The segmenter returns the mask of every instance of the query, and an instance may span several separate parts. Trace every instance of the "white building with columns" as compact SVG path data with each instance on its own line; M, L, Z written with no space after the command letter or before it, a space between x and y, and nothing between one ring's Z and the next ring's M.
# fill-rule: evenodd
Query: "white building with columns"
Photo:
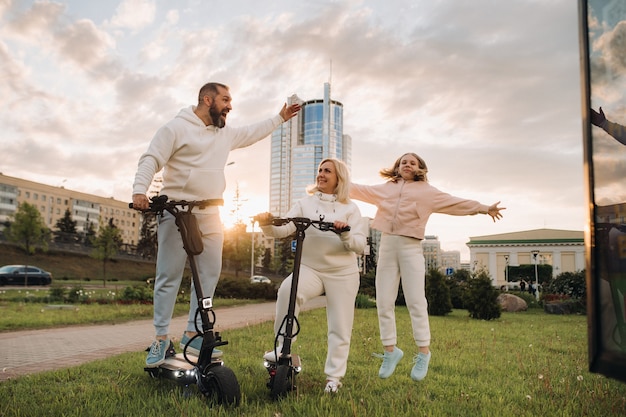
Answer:
M483 268L487 270L492 279L492 285L499 287L506 283L506 276L507 266L517 266L527 264L547 264L552 265L554 278L560 273L581 271L586 268L584 235L583 231L577 231L546 229L533 230L471 237L467 245L470 250L470 267L472 272ZM537 256L532 255L536 250Z

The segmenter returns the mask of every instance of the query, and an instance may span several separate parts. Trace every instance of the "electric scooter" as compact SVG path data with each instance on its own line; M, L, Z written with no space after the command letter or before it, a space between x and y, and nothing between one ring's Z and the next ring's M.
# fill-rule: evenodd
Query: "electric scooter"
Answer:
M166 354L165 362L157 367L147 367L143 369L153 378L166 378L177 382L185 387L185 395L189 394L188 389L190 385L196 385L201 393L212 403L228 405L239 405L241 397L240 386L233 371L225 366L221 359L212 357L212 353L214 348L228 344L227 340L223 341L219 333L213 331L215 320L215 314L210 297L204 297L194 257L203 252L203 245L196 218L192 212L193 207L203 207L222 204L222 200L188 201L182 201L168 200L168 196L163 195L152 198L147 212L162 214L165 210L173 215L182 238L184 249L187 254L198 303L196 317L201 316L202 330L196 325L196 335L190 339L181 353L176 353L172 341ZM190 343L197 337L202 337L202 346L197 357L187 352ZM130 202L129 207L134 206Z
M291 353L292 341L300 331L300 325L295 313L296 301L303 244L305 236L305 230L311 226L323 231L332 231L338 234L351 230L349 226L338 231L332 222L324 222L324 216L320 215L320 220L313 220L301 217L289 218L271 218L271 225L280 226L293 222L296 227L296 244L288 310L274 339L274 355L277 360L276 362L265 360L264 364L269 374L267 385L270 390L270 395L273 400L277 400L296 389L296 376L301 370L300 356ZM283 336L283 343L280 355L278 354L279 336Z

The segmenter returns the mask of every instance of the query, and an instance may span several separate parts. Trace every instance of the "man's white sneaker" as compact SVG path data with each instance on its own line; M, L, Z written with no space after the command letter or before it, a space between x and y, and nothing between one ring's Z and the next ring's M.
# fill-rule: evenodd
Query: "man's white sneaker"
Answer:
M342 383L338 381L329 380L326 384L324 391L326 393L336 393L342 385Z
M277 352L280 357L280 355L283 347L282 346L278 346L276 350L277 351L272 350L268 351L266 351L263 357L265 361L272 362L278 362L276 355Z

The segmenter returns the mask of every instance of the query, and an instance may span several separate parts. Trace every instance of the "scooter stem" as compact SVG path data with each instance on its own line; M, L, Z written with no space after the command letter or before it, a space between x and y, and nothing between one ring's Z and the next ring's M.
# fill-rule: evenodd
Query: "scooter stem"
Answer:
M296 319L295 310L298 286L303 243L305 236L305 229L308 228L309 224L296 221L294 223L296 227L296 249L294 261L294 265L296 266L293 271L292 278L287 316L286 317L285 334L283 338L283 348L281 353L281 357L288 357L291 352L291 343L292 345L294 323Z

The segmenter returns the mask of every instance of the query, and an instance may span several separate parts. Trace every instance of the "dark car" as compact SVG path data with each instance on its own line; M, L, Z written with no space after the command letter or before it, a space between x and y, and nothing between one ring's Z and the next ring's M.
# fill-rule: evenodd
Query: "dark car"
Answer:
M8 265L0 267L0 286L9 285L50 285L52 280L52 274L35 266L25 265Z

